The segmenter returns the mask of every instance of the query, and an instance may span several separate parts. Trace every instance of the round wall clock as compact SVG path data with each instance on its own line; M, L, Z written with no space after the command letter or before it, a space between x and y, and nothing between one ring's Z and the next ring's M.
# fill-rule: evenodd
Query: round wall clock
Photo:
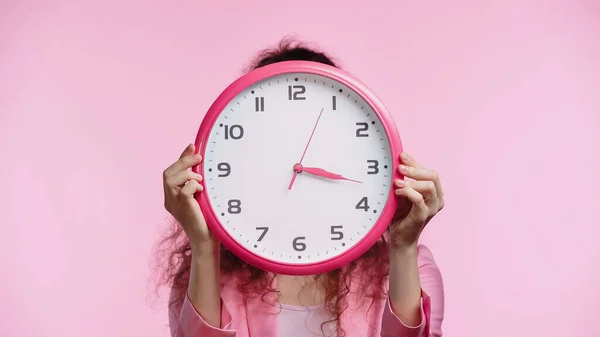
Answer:
M196 196L212 232L224 246L249 264L274 273L292 275L307 275L327 272L339 268L357 258L372 246L385 231L396 209L397 204L392 181L401 177L397 171L397 159L402 150L401 140L394 122L382 103L371 90L353 76L335 67L309 61L288 61L270 65L254 70L235 81L216 99L203 120L195 144L204 161L195 170L203 175L204 192Z

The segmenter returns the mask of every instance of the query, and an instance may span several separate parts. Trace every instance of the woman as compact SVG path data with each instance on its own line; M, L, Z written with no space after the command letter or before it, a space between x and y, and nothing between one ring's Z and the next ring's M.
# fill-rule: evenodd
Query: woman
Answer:
M172 248L166 278L172 290L172 300L170 306L170 323L173 336L224 337L237 337L380 336L410 337L441 336L441 325L443 317L443 289L441 276L429 249L417 244L419 236L426 224L444 205L442 188L436 172L425 168L405 153L400 156L398 168L407 179L395 182L395 193L400 202L395 216L387 231L378 242L357 260L342 268L326 274L305 277L274 275L250 266L225 249L211 235L193 194L202 192L202 177L189 169L202 161L193 145L189 145L178 160L164 171L165 206L180 225L165 240ZM337 66L327 55L298 44L283 42L276 49L263 51L251 69L286 60L306 60Z

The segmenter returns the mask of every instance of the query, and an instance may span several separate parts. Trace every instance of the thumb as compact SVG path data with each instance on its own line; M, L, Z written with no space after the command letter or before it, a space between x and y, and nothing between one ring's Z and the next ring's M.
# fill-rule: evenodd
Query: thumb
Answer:
M180 157L181 158L185 157L186 156L194 154L195 150L195 145L190 143L187 146L182 153Z

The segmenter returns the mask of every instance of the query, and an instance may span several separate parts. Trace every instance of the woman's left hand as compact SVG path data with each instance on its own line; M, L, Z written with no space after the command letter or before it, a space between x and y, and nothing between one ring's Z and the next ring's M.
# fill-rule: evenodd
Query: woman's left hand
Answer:
M404 176L405 180L398 179L393 183L396 188L395 193L399 198L399 203L394 217L390 226L390 240L393 248L397 248L416 247L420 234L429 221L444 207L443 191L439 177L436 171L425 168L406 153L402 153L400 157L400 164L398 168L400 174Z

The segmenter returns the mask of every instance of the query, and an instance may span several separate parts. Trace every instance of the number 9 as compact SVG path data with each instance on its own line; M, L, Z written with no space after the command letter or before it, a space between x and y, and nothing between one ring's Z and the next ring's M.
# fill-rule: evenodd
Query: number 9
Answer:
M231 172L231 168L229 164L225 162L224 162L217 164L217 169L222 172L226 172L217 176L219 177L225 177L229 176Z

